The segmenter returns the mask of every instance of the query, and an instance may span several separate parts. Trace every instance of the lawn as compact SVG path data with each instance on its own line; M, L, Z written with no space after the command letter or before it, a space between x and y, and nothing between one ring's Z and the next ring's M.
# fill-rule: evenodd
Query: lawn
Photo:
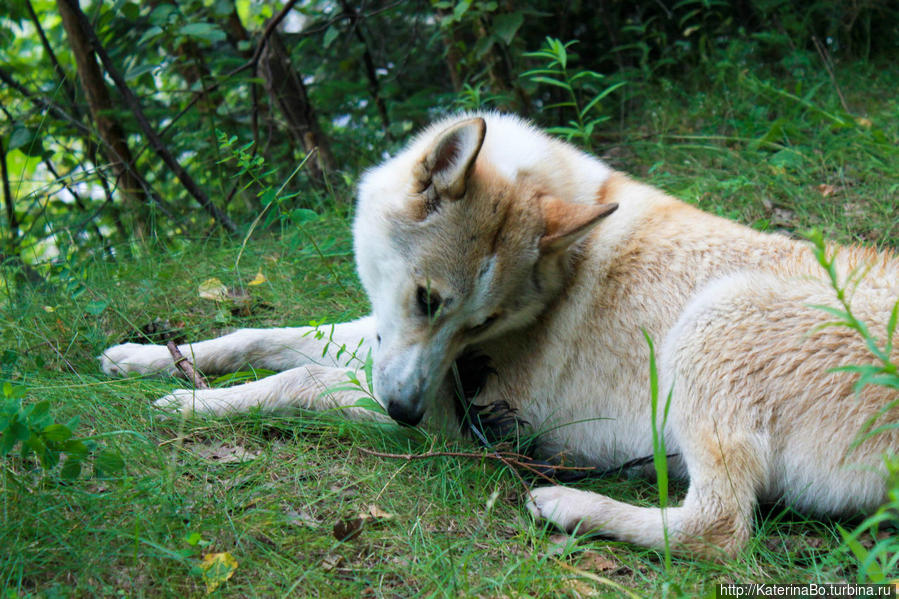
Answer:
M69 481L11 453L0 461L0 582L8 597L176 596L333 597L488 596L713 596L716 583L855 581L859 569L836 528L854 523L812 520L781 504L759 510L752 542L736 560L720 563L675 556L669 570L658 552L597 538L569 538L533 521L523 508L524 489L518 477L491 458L439 456L413 461L372 456L366 449L390 453L481 452L473 442L444 440L423 430L348 422L337 414L303 414L274 418L252 414L229 418L161 419L151 401L184 382L165 378L109 379L100 373L96 358L105 347L163 327L194 340L245 326L294 326L343 320L366 314L367 304L354 273L349 225L353 210L336 201L300 227L286 224L255 230L249 240L191 235L133 246L115 262L97 258L84 263L59 265L50 286L4 299L2 372L8 397L23 392L26 406L46 401L56 423L79 417L75 434L122 458L122 469L88 458L80 477ZM864 62L839 66L833 79L819 66L795 63L756 73L733 57L704 76L632 86L624 118L604 128L595 151L612 165L707 210L761 229L797 236L814 226L837 242L899 248L899 65ZM577 486L641 505L658 505L659 493L652 481L621 476L582 482ZM237 299L217 301L200 297L212 278L241 293ZM672 486L674 502L684 495L684 484Z

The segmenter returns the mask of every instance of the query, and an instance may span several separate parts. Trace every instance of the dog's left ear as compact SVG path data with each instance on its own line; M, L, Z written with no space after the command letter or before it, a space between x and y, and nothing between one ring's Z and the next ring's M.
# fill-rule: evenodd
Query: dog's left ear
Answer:
M423 191L432 185L438 196L450 199L459 199L464 195L468 178L482 146L486 131L486 124L483 118L474 118L457 123L440 133L424 155L416 170L416 176Z
M618 204L614 203L585 205L567 202L551 196L543 196L540 200L545 227L544 232L539 241L539 249L542 254L548 254L563 251L590 232L603 218L611 214L618 208Z

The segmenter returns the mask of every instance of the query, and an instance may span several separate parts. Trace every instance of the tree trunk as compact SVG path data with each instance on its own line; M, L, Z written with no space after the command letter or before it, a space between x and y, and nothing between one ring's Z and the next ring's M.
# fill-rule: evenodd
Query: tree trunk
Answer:
M349 4L348 0L340 0L343 10L350 22L350 27L353 31L356 38L363 45L363 61L369 90L381 119L386 139L392 142L392 137L389 130L390 121L385 102L381 95L381 91L374 62L369 45L361 29L361 20L358 12Z
M318 125L313 107L309 101L306 89L301 77L294 68L282 40L276 31L272 31L260 56L258 67L258 75L264 80L266 89L286 121L290 133L302 146L307 153L316 151L315 160L307 163L314 178L320 180L324 171L334 169L335 164L329 143Z
M98 134L104 141L107 157L111 164L130 215L129 223L135 235L140 239L146 238L147 206L147 197L139 181L127 166L133 161L122 126L112 115L113 104L98 64L87 33L82 27L78 16L65 0L57 0L57 4L75 60L80 80L87 99L91 115L97 129Z
M15 211L13 196L8 173L7 160L7 156L3 142L2 137L0 137L0 177L2 177L3 194L5 211L9 230L9 236L6 244L7 248L5 253L10 254L18 254L19 223Z
M218 224L224 227L229 233L237 233L237 228L233 221L214 204L169 150L148 120L137 97L128 86L124 78L113 63L110 57L96 35L86 17L81 10L77 0L57 0L59 5L64 5L78 28L101 62L128 106L151 147L179 180L184 188Z
M462 60L459 50L460 43L455 29L455 25L449 21L450 13L447 9L437 8L436 10L440 24L441 36L446 50L445 59L452 86L455 94L460 94L463 88L463 83L460 71L460 64Z

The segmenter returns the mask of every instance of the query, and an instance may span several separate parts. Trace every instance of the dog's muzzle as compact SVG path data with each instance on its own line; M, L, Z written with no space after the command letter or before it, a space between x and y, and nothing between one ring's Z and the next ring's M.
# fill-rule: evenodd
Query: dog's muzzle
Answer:
M428 391L429 370L422 365L421 346L415 346L393 350L382 347L380 355L381 360L374 370L374 386L375 392L381 402L386 408L389 416L399 423L415 427L422 419L425 411L425 398Z
M417 425L423 417L424 409L422 398L422 385L420 381L412 380L400 380L384 376L382 371L375 371L375 389L382 404L386 406L389 416L399 423L411 426Z
M402 401L388 400L387 405L387 410L390 417L399 423L410 426L416 426L421 420L423 416L423 411L417 403L412 404Z

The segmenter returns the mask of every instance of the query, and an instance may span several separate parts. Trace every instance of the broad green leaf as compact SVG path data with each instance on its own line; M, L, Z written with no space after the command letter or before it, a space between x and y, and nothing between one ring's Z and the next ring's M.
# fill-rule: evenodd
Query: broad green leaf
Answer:
M119 472L124 469L125 463L122 457L116 452L113 450L107 449L98 453L95 457L95 467L101 474L110 474Z
M479 38L475 44L472 51L476 59L480 60L484 58L494 44L495 40L492 36L485 36Z
M125 75L125 79L129 81L133 80L137 78L146 73L152 72L160 67L156 64L145 64L143 65L139 65L129 69Z
M99 316L108 306L108 301L96 300L88 303L85 307L85 312L95 316Z
M82 457L75 455L69 455L66 459L60 471L60 477L64 480L75 480L80 476L82 468Z
M42 435L45 440L56 443L62 443L71 438L73 433L67 426L60 424L51 424L43 428Z
M358 407L373 411L377 413L386 415L387 413L383 406L368 396L361 397L355 402L354 407Z
M153 25L162 26L167 24L171 15L177 11L176 7L172 4L164 3L155 7L151 12L149 16L149 20Z
M292 222L296 225L302 225L307 223L316 221L319 217L318 213L312 210L304 208L298 208L291 211L290 216Z
M340 30L332 25L326 31L323 40L323 48L329 48L334 41L340 34Z
M195 22L184 25L178 29L178 34L212 43L226 39L225 33L215 25L211 23L201 22Z
M43 147L41 138L38 133L27 128L19 126L14 129L8 142L8 151L17 149L28 157L39 157L43 152Z
M232 577L238 566L237 560L228 552L205 554L200 565L202 572L202 577L206 585L207 593L212 593L223 583Z
M62 447L62 451L70 455L78 456L84 458L89 452L89 448L83 441L76 439L68 439Z
M524 19L523 13L517 11L511 13L500 15L493 18L493 33L503 41L507 46L511 44L514 39L516 33L523 23Z

